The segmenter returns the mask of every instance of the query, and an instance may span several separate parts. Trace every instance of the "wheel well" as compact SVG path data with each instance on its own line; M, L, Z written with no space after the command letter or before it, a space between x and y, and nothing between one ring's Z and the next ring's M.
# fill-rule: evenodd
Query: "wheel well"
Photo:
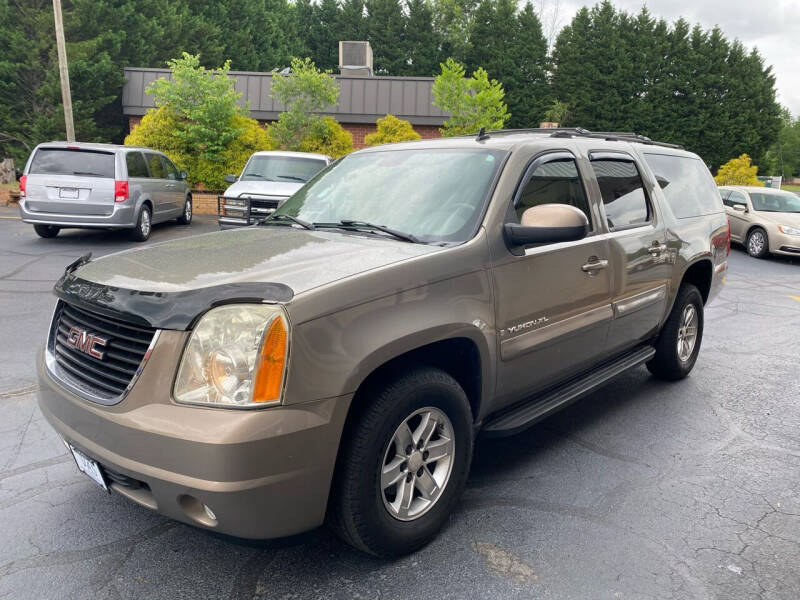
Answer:
M151 202L149 199L145 199L142 203L142 206L147 205L152 213L153 211L153 207Z
M412 350L392 359L373 370L359 386L352 402L348 416L348 422L366 404L371 396L370 392L375 389L388 379L416 366L429 366L439 368L451 375L461 386L468 398L473 415L473 421L477 417L481 398L481 361L479 351L475 343L467 338L454 338L432 343Z
M683 276L681 283L689 283L697 287L701 294L705 305L709 295L712 278L712 272L713 270L711 262L707 260L701 260L691 265L686 271Z
M766 233L766 231L763 226L756 224L752 224L747 230L744 237L744 241L747 242L747 239L752 231L755 229L760 229Z

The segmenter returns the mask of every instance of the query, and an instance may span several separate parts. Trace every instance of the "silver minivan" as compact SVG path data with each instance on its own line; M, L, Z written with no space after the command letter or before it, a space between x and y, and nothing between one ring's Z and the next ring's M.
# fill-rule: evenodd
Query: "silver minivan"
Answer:
M174 219L181 224L190 224L192 216L192 199L185 172L180 171L163 153L147 148L93 143L51 142L38 145L29 158L20 181L20 209L22 220L33 225L37 235L46 238L55 237L62 228L86 228L129 229L134 240L143 242L149 238L152 224Z

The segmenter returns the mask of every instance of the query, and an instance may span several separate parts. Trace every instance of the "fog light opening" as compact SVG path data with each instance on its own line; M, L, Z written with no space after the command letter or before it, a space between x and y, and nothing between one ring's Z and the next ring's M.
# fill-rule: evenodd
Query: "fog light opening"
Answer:
M218 523L216 515L211 508L196 498L190 495L181 495L178 499L180 505L184 512L190 519L208 527L215 527Z

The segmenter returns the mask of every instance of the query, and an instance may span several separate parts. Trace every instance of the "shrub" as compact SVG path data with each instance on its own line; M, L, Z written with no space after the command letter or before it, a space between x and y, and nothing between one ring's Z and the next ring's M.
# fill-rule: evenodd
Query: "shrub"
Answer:
M481 128L492 129L501 129L510 117L504 99L504 89L498 81L489 79L486 71L481 68L476 69L470 78L465 78L465 67L449 57L446 62L441 64L441 73L437 76L433 86L434 105L452 114L441 130L443 136L452 136L477 133Z
M185 139L174 134L181 126L181 119L165 107L149 110L144 116L141 122L125 139L125 145L147 146L164 152L182 170L187 171L191 185L211 189L224 189L227 185L223 179L227 173L239 173L252 153L261 150L268 150L273 148L267 132L256 120L240 115L233 117L231 125L238 133L217 156L215 160L210 160L207 156L194 152Z
M413 128L410 122L398 118L388 113L386 116L377 120L377 132L366 135L364 141L367 146L371 146L399 142L420 140L421 137Z
M734 185L761 186L765 185L756 176L758 169L756 165L751 166L751 158L748 154L743 154L738 157L730 160L719 168L718 172L714 179L718 185Z
M352 135L339 124L336 120L329 116L322 118L322 126L316 129L314 133L307 136L303 139L298 149L304 152L314 152L328 155L337 158L353 151L353 142Z

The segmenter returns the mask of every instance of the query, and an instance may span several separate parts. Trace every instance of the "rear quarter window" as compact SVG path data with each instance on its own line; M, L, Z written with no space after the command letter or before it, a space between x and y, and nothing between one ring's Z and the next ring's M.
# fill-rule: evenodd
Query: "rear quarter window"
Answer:
M128 174L128 177L133 178L145 178L149 177L148 169L143 156L141 152L130 152L126 154L126 162Z
M32 159L28 174L71 175L86 177L115 178L115 154L107 152L61 148L39 148Z
M710 173L701 160L692 157L649 153L644 153L645 159L652 170L673 213L678 219L700 216L724 211L720 193Z

